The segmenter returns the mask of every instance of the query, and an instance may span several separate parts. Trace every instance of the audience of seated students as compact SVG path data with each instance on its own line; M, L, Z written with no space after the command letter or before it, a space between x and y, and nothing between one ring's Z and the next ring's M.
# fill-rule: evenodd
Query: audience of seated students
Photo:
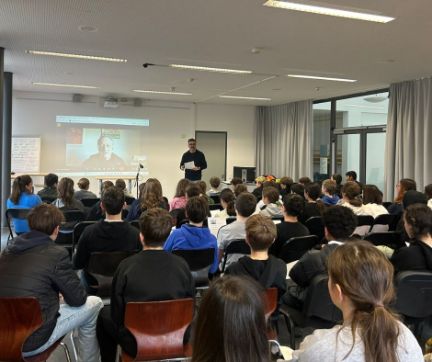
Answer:
M214 200L208 196L206 192L207 188L206 182L202 180L198 180L200 181L196 181L196 184L200 187L201 191L201 195L207 199L209 205L211 205L215 204Z
M65 248L54 243L59 231L59 226L64 219L62 214L54 205L42 204L33 209L28 216L28 220L31 231L21 235L11 241L0 257L0 297L35 297L39 302L42 314L42 325L27 338L23 346L23 356L28 357L45 351L59 339L76 328L78 335L76 343L80 361L99 362L99 348L97 343L95 327L98 313L103 305L101 299L97 297L88 297L71 265L68 252ZM61 296L65 303L60 303Z
M374 185L367 184L363 186L363 212L368 215L370 215L375 218L383 214L388 214L387 209L382 205L383 193Z
M300 178L299 179L298 183L304 186L304 187L309 184L313 182L312 181L309 177L305 176L304 176Z
M305 186L304 197L306 201L305 203L303 212L300 217L300 221L303 222L307 221L310 217L321 216L325 206L323 202L319 198L321 194L321 186L317 183L310 183Z
M44 177L44 188L40 190L37 194L44 202L45 200L49 203L57 199L58 195L57 185L58 183L58 177L56 174L50 173L45 176Z
M357 225L357 219L351 209L341 206L336 205L327 208L323 213L323 220L325 237L328 242L321 250L311 250L302 256L289 272L290 280L288 286L288 290L284 298L284 302L294 308L301 310L309 286L313 278L318 275L327 273L327 260L329 255L340 245L347 241L353 233Z
M88 214L87 219L89 221L96 221L101 220L105 217L104 212L101 207L101 201L99 200L90 210ZM109 188L114 187L114 185L112 181L106 180L107 181L103 181L102 185L101 196L102 197L105 190Z
M129 192L127 189L125 180L123 179L116 179L115 183L115 187L116 187L122 190L125 195L125 197L132 198L134 198Z
M210 196L216 196L220 194L220 187L221 181L219 177L218 177L212 176L209 181L210 185L211 186L209 191L207 191L207 195Z
M333 174L330 179L336 182L336 186L335 195L337 195L340 199L342 196L341 190L342 188L342 176L339 174Z
M171 210L183 208L185 207L187 201L186 194L186 188L189 186L190 182L188 179L180 179L177 184L175 194L169 205Z
M340 198L339 197L336 193L336 184L335 180L327 179L322 182L322 186L321 190L323 195L320 200L326 205L335 205L339 202Z
M51 203L58 208L69 210L79 210L85 213L85 208L81 201L77 200L74 195L74 181L70 178L64 177L59 181L58 187L59 197Z
M139 231L129 223L122 220L122 211L125 205L125 196L123 190L116 187L110 187L104 191L101 200L101 208L105 215L105 219L98 222L85 228L78 242L76 252L73 259L73 264L75 269L83 269L83 278L86 286L91 285L96 282L86 272L90 259L91 254L95 252L134 251L138 251L140 248Z
M227 276L215 281L204 295L198 314L197 320L193 330L193 349L192 362L226 361L239 362L270 362L270 354L266 331L264 292L260 286L252 279L243 277Z
M90 182L88 178L81 178L78 182L77 184L79 188L79 190L75 191L74 196L76 200L88 199L97 198L97 195L90 191L89 190Z
M417 204L419 203L408 206L405 210L403 216L403 221L406 233L410 239L410 245L399 249L394 252L391 261L393 264L396 272L409 270L428 271L432 271L432 210L424 204Z
M347 181L342 188L342 198L339 204L345 207L349 208L357 215L369 215L365 209L361 197L361 188L356 182L352 181Z
M293 184L293 180L291 177L287 177L285 176L281 178L279 182L280 188L280 193L282 198L286 195L291 193L291 185Z
M261 200L262 196L263 189L263 185L265 181L265 177L263 176L258 176L257 178L256 176L255 183L256 187L252 192L258 201Z
M251 254L243 257L229 266L226 270L224 274L233 275L241 275L248 276L257 281L265 289L274 287L278 289L278 293L279 299L286 291L286 285L287 267L284 261L268 253L269 249L276 237L276 225L269 219L261 215L254 215L246 220L246 241L251 249Z
M102 362L115 362L118 343L130 356L136 356L137 348L135 339L129 331L124 327L124 318L127 302L171 300L182 298L194 297L194 282L187 263L181 258L163 250L163 245L171 230L171 217L166 210L159 208L151 208L140 216L139 222L141 231L140 235L143 251L122 261L117 269L113 280L110 306L105 306L100 313L97 324L97 335L101 352Z
M222 210L214 214L214 217L227 218L231 216L235 216L236 214L234 204L235 200L235 196L232 190L228 188L227 189L223 189L220 194L220 205L221 203Z
M22 175L15 178L12 185L12 191L10 196L7 200L6 205L8 209L17 208L30 209L42 203L41 198L37 195L33 195L33 183L32 178L28 175ZM13 219L14 228L16 234L20 234L29 231L28 221L24 219Z
M246 185L244 184L239 184L235 186L234 190L234 194L236 198L242 193L248 193L248 190Z
M160 182L155 178L149 178L146 182L142 193L140 197L138 202L132 204L126 219L127 221L131 221L139 219L141 213L149 209L156 208L161 208L169 210L169 206L167 200L163 196L162 187Z
M270 249L270 253L273 255L278 256L284 243L293 237L297 237L306 236L310 234L308 229L304 225L299 222L299 218L302 214L304 209L304 202L303 198L295 194L285 195L283 202L282 208L283 212L283 221L277 225L277 235L275 240Z
M167 251L178 250L209 249L214 249L214 258L213 263L210 269L210 273L213 274L218 270L218 253L217 240L207 227L203 227L204 220L206 220L208 213L208 204L206 200L203 196L195 196L188 199L186 206L186 215L189 221L189 224L184 224L178 229L174 229L166 241L163 249Z
M360 194L362 191L363 185L358 181L357 180L357 173L354 171L349 171L345 173L346 178L346 182L353 182L357 183L360 188Z
M392 266L383 253L367 242L357 242L346 244L335 249L328 259L329 289L330 296L333 302L341 311L343 315L343 324L329 329L317 329L301 343L299 350L293 352L292 361L325 362L336 361L403 362L419 362L423 361L422 351L412 332L396 318L389 308L394 295L393 278L393 270Z
M393 215L399 215L403 213L403 207L402 202L405 192L412 190L416 191L417 188L416 183L414 180L407 178L403 179L402 179L397 183L396 188L396 196L393 203L388 208L388 212Z
M256 199L254 195L250 193L242 193L236 198L235 203L236 221L221 227L218 232L217 237L219 253L219 260L223 259L224 251L232 241L241 239L245 240L246 234L246 228L245 224L247 219L256 211ZM226 261L226 267L244 255L241 254L229 254Z
M428 200L427 206L432 209L432 184L430 184L425 186L425 190L424 192Z
M269 217L283 217L283 213L281 209L280 195L278 189L275 187L272 186L268 187L264 187L263 191L262 200L264 204L259 213L264 216Z

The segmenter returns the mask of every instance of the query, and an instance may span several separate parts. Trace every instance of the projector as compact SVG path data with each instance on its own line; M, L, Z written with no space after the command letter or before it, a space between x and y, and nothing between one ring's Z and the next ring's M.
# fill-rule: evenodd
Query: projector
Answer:
M118 99L114 98L108 98L104 100L103 107L106 108L118 108L119 104L118 103Z

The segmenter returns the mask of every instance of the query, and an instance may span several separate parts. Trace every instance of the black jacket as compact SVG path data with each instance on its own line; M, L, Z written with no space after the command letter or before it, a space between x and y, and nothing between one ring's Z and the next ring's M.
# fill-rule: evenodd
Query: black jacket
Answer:
M286 291L286 284L287 266L282 260L270 255L267 260L254 260L247 256L242 257L236 262L230 265L225 272L225 274L232 275L246 275L259 282L265 289L275 287L278 289L279 299Z
M194 161L194 163L196 167L200 167L200 170L196 171L190 169L186 169L185 172L185 178L192 181L201 180L202 170L207 168L207 163L204 155L201 151L197 150L193 153L189 151L185 152L182 156L181 162L180 163L180 167L184 165L187 161L188 162Z
M59 308L59 292L63 295L65 302L71 306L82 306L86 301L87 295L71 265L68 252L64 247L56 245L46 234L36 231L31 232L20 235L11 242L0 258L0 297L36 297L41 307L43 325L30 336L26 341L23 348L26 352L34 350L43 345L50 337L57 321Z
M416 240L408 247L404 247L396 250L392 256L391 261L395 269L395 273L402 271L432 271L432 248L428 245L421 241Z

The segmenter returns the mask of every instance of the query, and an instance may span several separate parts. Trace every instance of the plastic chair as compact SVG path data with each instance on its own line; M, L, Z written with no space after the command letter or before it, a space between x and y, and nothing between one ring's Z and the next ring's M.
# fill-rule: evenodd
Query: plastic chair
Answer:
M211 204L210 203L209 208L210 211L215 210L221 210L224 208L220 205L222 204Z
M82 221L77 224L74 227L72 235L72 246L73 252L85 228L91 225L96 223L96 221Z
M319 242L320 241L324 239L324 225L321 216L313 216L306 220L304 224L307 228L309 231L311 235L315 235L319 238Z
M395 250L405 246L405 243L402 241L400 232L390 231L385 232L374 232L367 234L363 239L366 240L377 246L381 245L386 246L390 248Z
M277 318L270 318L276 310L278 306L278 292L277 288L269 288L265 290L265 316L267 323L267 335L269 339L277 339L277 333L274 331L277 330Z
M98 198L84 198L86 199L81 199L82 204L86 207L90 208L94 206L94 205L100 201L100 199Z
M370 230L371 234L373 232L382 232L389 231L390 226L394 218L394 215L386 214L381 214L376 217Z
M57 238L55 242L65 247L69 252L72 256L73 242L73 233L75 225L80 222L85 220L85 214L80 210L74 209L60 208L65 218L65 222L61 226Z
M210 195L209 197L213 200L215 204L220 204L220 196L218 195Z
M301 328L310 327L314 329L319 328L331 328L343 319L342 314L339 309L335 306L331 300L328 289L328 275L323 274L315 277L308 288L306 298L301 312L295 309L283 304L280 306L279 310L284 316L290 336L290 347L295 349L295 343L296 329Z
M187 356L184 341L184 334L189 325L192 321L194 312L194 300L190 298L165 301L147 302L130 302L126 304L125 319L125 326L132 334L135 338L137 343L137 354L135 358L128 355L123 351L121 357L123 362L136 361L162 360Z
M229 255L232 254L239 254L250 255L251 251L250 247L246 242L244 239L238 239L230 241L229 242L229 243L227 247L226 247L224 251L224 255L222 265L221 272L224 272L225 270L226 263Z
M67 361L71 361L69 352L67 346L62 341L63 337L45 351L35 356L23 358L22 353L22 348L27 338L43 324L42 315L39 303L37 299L32 297L24 298L0 298L0 360L8 362L28 361L29 362L39 362L46 361L53 351L60 345L64 350Z
M319 244L320 240L316 235L308 235L310 236L294 237L285 242L280 251L278 257L288 263L298 260L308 251L314 247Z
M361 237L369 233L370 229L374 222L374 218L372 216L366 215L358 215L357 218L357 226L353 233L353 235L357 235Z
M195 287L207 287L209 283L209 271L212 265L213 265L215 249L211 248L206 249L186 250L173 250L172 253L181 257L186 261L188 265L195 283Z
M14 237L14 233L13 233L11 220L14 219L23 219L27 220L28 215L31 209L25 208L11 208L6 210L6 219L9 232L8 240L12 239Z

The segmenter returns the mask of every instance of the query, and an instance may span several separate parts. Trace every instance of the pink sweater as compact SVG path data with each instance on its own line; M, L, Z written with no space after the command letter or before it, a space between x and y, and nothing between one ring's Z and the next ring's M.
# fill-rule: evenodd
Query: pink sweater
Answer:
M186 197L184 196L180 197L175 197L171 200L170 205L170 210L181 208L185 208L186 204Z

